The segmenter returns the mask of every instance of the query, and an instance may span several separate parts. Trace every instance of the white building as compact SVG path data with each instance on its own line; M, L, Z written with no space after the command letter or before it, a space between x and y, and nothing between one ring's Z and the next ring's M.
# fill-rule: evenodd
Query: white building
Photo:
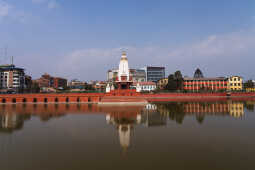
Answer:
M25 76L24 69L22 68L18 68L14 66L16 65L4 65L0 66L0 88L5 89L21 89L25 88Z
M137 89L137 92L146 91L151 91L156 90L156 83L152 82L134 82L133 85L133 87Z

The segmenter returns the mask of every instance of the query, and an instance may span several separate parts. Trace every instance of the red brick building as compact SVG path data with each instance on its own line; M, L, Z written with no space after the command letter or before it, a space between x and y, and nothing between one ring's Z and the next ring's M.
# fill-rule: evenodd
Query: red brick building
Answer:
M227 86L228 82L227 78L222 77L212 78L186 78L188 77L184 78L183 87L184 90L192 91L207 90L217 91L222 90L227 90Z
M62 88L66 88L67 84L67 79L62 78L58 77L53 77L46 73L45 74L41 76L42 77L36 80L36 81L38 84L40 88L49 87L51 87L57 89Z

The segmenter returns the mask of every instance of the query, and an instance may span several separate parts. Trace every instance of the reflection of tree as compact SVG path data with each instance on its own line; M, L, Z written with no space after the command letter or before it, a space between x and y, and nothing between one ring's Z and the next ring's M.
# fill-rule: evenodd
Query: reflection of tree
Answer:
M202 124L205 118L205 116L204 115L200 115L200 114L196 116L196 119L199 124Z
M184 103L169 103L165 104L159 104L158 107L159 112L166 112L163 110L167 110L169 117L170 120L174 120L175 121L179 124L182 124L185 116L184 109Z
M61 114L57 113L59 114L50 113L46 113L44 114L40 114L39 116L41 121L46 122L53 118L58 118L64 116L64 114Z
M248 110L253 112L254 110L254 103L248 101L244 103L244 107Z

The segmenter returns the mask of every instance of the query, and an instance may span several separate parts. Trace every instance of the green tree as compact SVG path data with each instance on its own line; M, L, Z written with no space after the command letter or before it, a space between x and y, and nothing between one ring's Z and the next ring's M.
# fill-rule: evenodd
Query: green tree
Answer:
M249 80L245 82L244 85L245 88L254 88L254 84L252 80Z
M166 89L171 91L175 91L177 89L177 85L175 80L175 76L172 74L171 73L168 77L168 84L166 85Z
M30 92L31 91L33 93L39 93L40 92L40 88L38 83L37 82L33 82L31 86Z
M176 85L177 87L176 86L177 90L182 90L183 84L183 79L181 71L177 70L179 71L176 71L174 75L176 83Z
M183 79L181 71L177 71L173 74L170 74L168 77L168 83L165 88L170 91L182 90L183 84Z

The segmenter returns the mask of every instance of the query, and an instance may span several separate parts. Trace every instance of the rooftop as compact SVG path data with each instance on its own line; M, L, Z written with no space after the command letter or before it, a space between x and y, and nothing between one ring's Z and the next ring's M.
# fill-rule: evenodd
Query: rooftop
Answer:
M225 80L228 78L222 77L216 77L202 78L194 78L188 77L184 77L184 80L200 80L204 81L213 80Z

